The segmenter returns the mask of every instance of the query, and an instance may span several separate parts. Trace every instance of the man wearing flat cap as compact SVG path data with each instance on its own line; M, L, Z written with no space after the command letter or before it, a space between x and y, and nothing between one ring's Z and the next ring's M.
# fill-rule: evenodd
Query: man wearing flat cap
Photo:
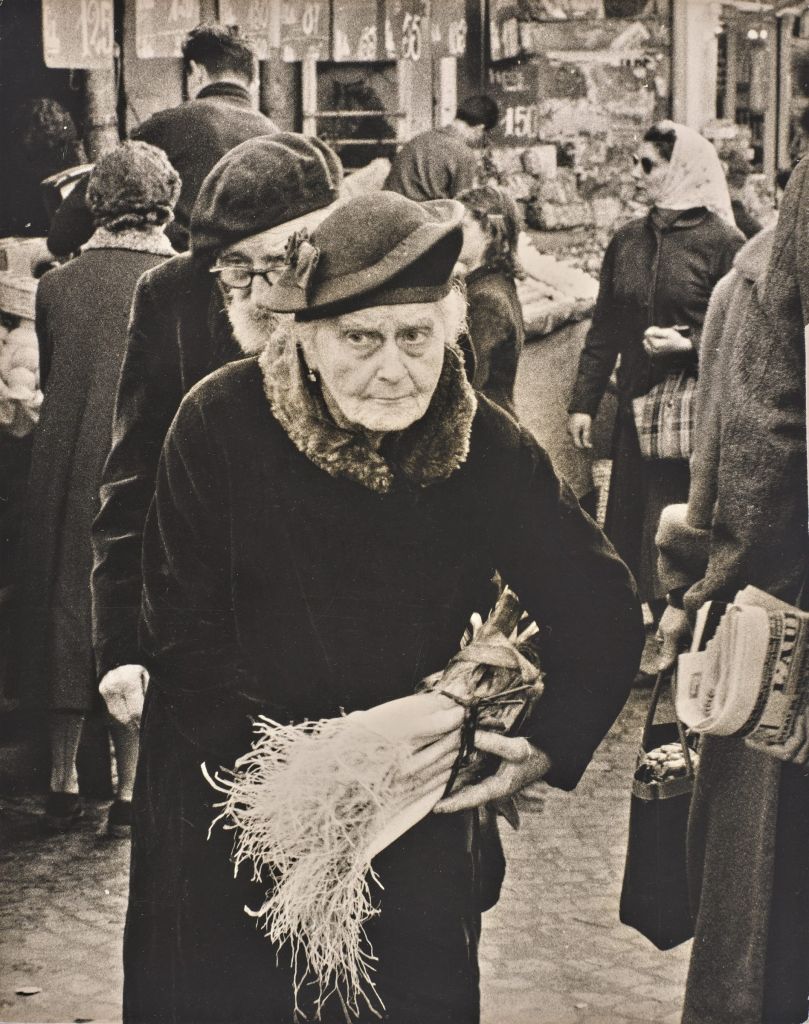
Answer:
M319 1009L322 1022L387 1020L393 1024L475 1024L479 1019L477 947L483 911L497 898L503 855L482 840L477 807L510 795L537 778L564 789L573 789L628 694L644 642L640 607L630 574L531 436L469 385L456 343L464 325L465 300L450 278L461 247L463 207L450 199L418 203L387 191L345 202L313 231L296 233L288 248L288 265L269 294L269 308L288 315L260 355L221 368L186 396L166 438L144 537L141 657L151 676L143 717L125 952L125 1022L297 1022L290 949L274 945L248 911L262 907L270 881L230 864L234 833L215 824L219 795L204 777L227 771L250 748L252 721L260 714L282 724L334 718L406 696L453 657L472 613L487 614L496 570L540 625L544 695L519 737L477 733L477 746L501 759L495 775L459 790L374 858L370 890L377 910L365 927L375 994L367 1007L336 986ZM416 792L455 760L464 710L441 696L446 703L417 758L405 759L395 773L395 785ZM299 990L297 1009L313 1020L310 985ZM298 973L309 966L299 950Z
M217 163L201 187L191 220L191 249L142 277L135 292L126 352L117 394L112 446L101 485L101 508L93 529L94 556L93 591L94 644L101 689L112 715L126 725L139 718L147 674L138 659L137 629L141 586L141 543L146 513L153 494L158 459L165 435L184 395L202 378L229 361L257 351L268 341L275 316L268 308L269 289L283 262L287 237L297 229L319 223L338 199L342 168L334 152L319 140L290 132L250 139L230 151Z

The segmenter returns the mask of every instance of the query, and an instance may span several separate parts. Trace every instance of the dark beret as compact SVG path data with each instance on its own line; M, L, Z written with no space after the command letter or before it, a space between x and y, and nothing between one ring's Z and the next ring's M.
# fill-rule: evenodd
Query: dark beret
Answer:
M203 182L191 215L190 228L190 251L196 257L211 259L220 251L245 238L262 232L329 205L338 198L342 172L340 160L322 140L288 132L248 139L224 155L212 169Z

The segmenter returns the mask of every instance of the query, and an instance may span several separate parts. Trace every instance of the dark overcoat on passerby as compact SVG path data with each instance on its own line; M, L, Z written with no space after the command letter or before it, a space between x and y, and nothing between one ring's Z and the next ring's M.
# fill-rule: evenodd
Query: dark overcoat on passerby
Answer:
M654 539L661 511L666 505L685 500L688 490L688 463L684 460L643 460L632 415L632 398L643 394L673 371L690 368L696 373L697 351L651 359L642 347L643 332L650 326L687 325L696 350L713 286L729 271L734 255L744 241L742 234L716 214L702 208L680 211L654 210L622 227L610 241L602 265L599 294L568 407L569 412L595 415L617 360L618 408L613 444L613 467L604 529L637 578L642 599L649 600L665 596L657 575Z
M469 334L475 358L474 386L516 418L514 391L518 365L525 338L525 330L521 307L513 277L501 270L482 266L470 272L465 279L467 293Z
M264 713L281 722L330 717L410 694L424 675L442 668L455 651L472 610L487 606L492 570L499 569L543 627L542 656L546 690L528 735L552 760L548 784L573 788L625 697L643 639L637 600L629 574L530 435L485 398L474 398L455 350L447 349L442 374L427 413L380 452L330 421L321 400L313 398L294 345L282 357L241 360L203 381L186 398L166 440L144 543L143 661L152 675L144 713L126 950L125 1020L157 1022L176 1006L178 1020L292 1021L290 973L242 907L259 905L263 888L229 866L232 835L216 827L207 838L218 797L199 772L229 764L250 745L250 717ZM474 853L467 845L467 814L431 815L375 860L382 912L367 928L378 962L373 975L393 1022L418 1021L463 1023L477 1020L477 943L481 909ZM344 1019L330 999L323 1020Z
M334 153L321 142L288 132L267 139L249 141L232 151L210 177L194 215L191 253L182 254L143 276L136 289L116 401L113 443L102 480L102 506L93 531L96 564L93 577L96 654L100 676L120 665L138 664L137 628L141 586L141 544L145 517L153 495L156 470L164 438L184 395L203 377L244 354L234 337L222 291L210 270L219 252L231 244L327 206L338 198L342 169ZM224 167L231 176L223 188Z
M688 511L668 510L661 524L660 545L670 587L690 586L683 599L691 618L707 600L729 600L748 583L790 602L806 603L807 505L804 325L809 319L809 276L804 255L809 245L809 161L797 168L784 197L774 238L755 237L741 253L734 276L724 281L711 312L727 323L711 374L713 394L699 408L719 406L720 425L711 445L698 452ZM689 877L696 918L696 932L686 990L683 1024L800 1024L806 1019L809 990L809 874L805 868L809 837L809 781L804 769L748 748L741 738L705 737L689 825ZM769 244L773 251L767 268L762 264Z
M110 444L114 399L123 356L132 297L140 275L164 262L174 252L164 235L133 232L95 234L78 258L46 274L39 283L36 304L36 325L40 345L44 399L35 438L20 553L20 630L16 639L20 650L19 696L34 708L87 712L98 699L90 626L91 525L98 508L98 494L103 466Z

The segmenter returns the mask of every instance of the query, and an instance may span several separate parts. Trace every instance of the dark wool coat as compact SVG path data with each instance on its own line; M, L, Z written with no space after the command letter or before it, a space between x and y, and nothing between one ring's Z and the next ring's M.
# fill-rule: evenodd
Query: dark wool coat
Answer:
M152 498L158 460L165 436L184 395L204 376L242 354L234 340L218 286L205 263L183 253L143 277L136 288L115 408L113 445L103 473L100 512L93 529L94 566L93 579L94 642L100 677L118 665L138 662L137 631L141 585L141 543L146 514Z
M104 460L110 445L113 401L125 345L127 323L135 284L143 273L166 259L150 252L103 248L90 249L74 260L46 274L38 284L36 322L40 345L44 399L34 442L20 554L20 627L18 634L20 657L20 696L34 707L56 710L88 711L98 697L91 639L89 583L92 565L90 530L98 505L98 492Z
M605 530L637 578L643 601L665 595L657 576L654 536L663 506L687 499L689 470L686 462L643 460L632 415L631 398L644 394L671 372L690 366L696 372L696 353L649 358L641 344L646 327L688 325L696 349L713 286L730 269L734 255L744 241L742 234L706 209L662 213L654 208L647 216L630 222L618 231L607 248L601 272L599 294L568 407L570 411L595 415L619 355L621 360L617 375L619 405L613 444L613 463Z
M468 144L451 125L425 131L417 135L402 146L393 158L391 169L383 187L417 201L454 197L476 184L480 171L480 153L471 148Z
M684 600L692 617L705 600L728 599L749 583L788 601L796 601L807 570L807 531L804 325L809 319L809 278L805 256L809 242L809 162L804 160L792 177L782 203L768 267L760 266L764 243L756 236L741 253L734 278L723 283L715 312L726 310L725 326L710 377L720 397L700 403L701 410L722 402L714 446L700 452L686 519L665 517L660 539L672 586L693 583ZM689 874L696 914L696 932L685 997L684 1024L798 1024L806 1019L809 990L809 782L803 770L747 748L742 739L705 737L689 827Z
M631 576L528 433L483 397L476 408L456 355L448 353L439 387L424 418L375 453L329 420L323 403L305 384L294 349L272 367L266 358L240 361L207 378L186 397L166 439L144 542L143 659L152 674L141 735L129 911L125 944L125 1021L292 1022L289 970L241 908L258 904L263 890L241 875L234 881L228 860L232 837L218 828L206 839L217 796L200 777L201 761L213 772L249 747L249 717L263 712L282 722L333 716L411 693L422 676L442 668L455 651L472 610L488 607L492 571L498 568L542 626L546 690L528 735L551 756L550 785L573 788L623 703L640 656L643 630ZM374 860L383 888L373 890L383 909L368 930L379 963L376 978L390 1021L400 1024L471 1024L478 1019L477 939L481 905L476 859L468 847L468 815L430 816ZM330 999L324 1019L343 1021Z
M513 278L501 271L480 267L470 273L465 280L468 305L468 329L475 357L474 387L515 417L514 391L517 369L525 338L525 331L521 307Z

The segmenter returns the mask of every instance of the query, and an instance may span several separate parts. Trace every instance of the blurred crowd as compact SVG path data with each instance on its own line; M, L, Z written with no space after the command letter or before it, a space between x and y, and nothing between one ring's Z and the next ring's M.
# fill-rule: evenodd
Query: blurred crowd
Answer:
M283 377L265 375L265 387L293 445L329 476L339 476L351 437L326 455L300 433L312 414L308 398L337 374L316 415L351 435L339 382L350 388L305 332L306 319L445 300L451 283L465 298L465 313L452 345L470 387L519 434L515 384L527 336L519 292L521 222L514 200L484 175L480 146L500 115L489 95L462 99L452 123L411 139L396 153L386 179L348 188L339 159L325 142L279 129L251 106L255 59L249 45L228 29L200 25L183 47L190 101L152 116L127 140L89 164L70 117L49 99L20 112L19 235L42 236L48 243L28 253L38 280L34 323L5 314L0 334L0 602L5 644L3 707L22 715L43 741L45 819L51 830L69 830L83 814L79 749L87 722L102 723L114 752L115 788L107 826L112 837L130 837L143 705L155 664L205 674L206 650L182 656L184 620L172 618L172 572L190 572L213 603L227 569L201 570L206 546L222 543L219 479L210 468L190 474L180 435L160 460L166 435L191 414L183 398L231 362L288 358L288 336L302 338ZM623 687L646 685L687 646L697 611L709 600L728 600L749 584L802 608L808 571L804 327L809 317L807 160L779 175L778 214L764 219L748 200L749 161L743 151L718 154L712 143L686 125L662 120L639 138L632 173L649 212L617 229L604 255L596 304L567 401L568 433L576 450L592 450L595 418L607 393L616 403L602 558L618 557L631 573L646 609L647 649L659 638L659 663L639 672L631 641L604 656L624 665ZM809 783L803 766L773 759L732 736L704 738L691 814L688 862L695 933L683 1015L684 1024L803 1024L809 1010ZM665 385L688 397L691 419L678 430L679 452L650 454L637 403ZM386 433L407 435L408 425L363 428L378 440L347 473L370 487L379 452L397 454ZM345 252L328 239L328 226L350 202L375 225L353 240L345 224ZM570 545L595 546L572 521L563 482L557 510L546 513ZM150 1019L142 973L130 948L129 1021ZM208 442L237 476L258 456L212 434ZM311 315L284 296L289 277L308 300L331 274L337 283ZM189 682L165 714L194 720L195 683ZM154 750L140 754L144 788L158 770ZM177 546L173 564L170 531L188 532L198 548ZM442 250L449 223L460 239L457 254ZM387 239L410 217L414 226L394 248ZM150 942L145 921L131 918L131 932ZM259 510L238 524L261 534ZM206 529L186 510L204 505ZM144 565L155 574L142 599ZM105 732L94 753L109 758ZM424 268L447 265L441 281ZM168 638L160 633L160 615L169 616ZM159 533L166 551L148 551Z

